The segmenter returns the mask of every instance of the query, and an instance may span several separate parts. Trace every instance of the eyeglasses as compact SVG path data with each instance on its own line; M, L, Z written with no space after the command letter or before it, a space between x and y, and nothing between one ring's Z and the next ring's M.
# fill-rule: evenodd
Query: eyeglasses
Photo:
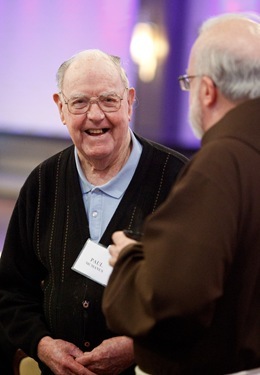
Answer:
M185 91L189 91L190 89L190 82L192 78L198 77L198 75L190 75L184 74L186 75L182 75L178 77L178 79L180 86L181 90Z
M80 115L86 113L89 109L91 104L96 103L103 112L115 112L119 110L121 106L121 101L123 100L124 92L129 88L125 87L123 92L121 96L115 93L116 92L111 92L103 93L96 97L89 98L85 96L77 96L67 99L62 92L59 93L63 96L65 104L67 105L68 109L71 114Z

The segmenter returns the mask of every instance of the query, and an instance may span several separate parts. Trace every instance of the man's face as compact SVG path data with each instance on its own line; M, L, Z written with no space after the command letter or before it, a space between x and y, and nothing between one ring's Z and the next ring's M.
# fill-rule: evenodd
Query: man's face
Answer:
M192 130L195 136L200 139L204 133L203 126L203 119L202 106L200 100L200 93L201 77L196 75L195 61L196 51L196 43L191 50L188 69L188 74L192 76L193 75L197 77L192 78L190 85L189 102L189 119Z
M200 80L199 76L193 83L193 87L191 88L190 97L189 118L192 130L196 137L200 139L203 135L204 133L203 128L202 113L202 109L199 97Z
M83 59L74 61L65 73L62 91L67 100L79 96L84 96L88 98L97 97L101 94L112 92L117 94L123 98L120 109L115 112L103 112L96 102L92 103L86 113L78 115L70 113L66 104L61 96L57 103L60 111L60 115L63 122L67 127L70 135L78 151L79 156L82 161L84 159L91 164L97 161L102 163L106 166L114 163L122 151L128 147L130 138L128 126L132 110L132 106L134 99L134 89L126 90L118 71L110 61L103 59Z

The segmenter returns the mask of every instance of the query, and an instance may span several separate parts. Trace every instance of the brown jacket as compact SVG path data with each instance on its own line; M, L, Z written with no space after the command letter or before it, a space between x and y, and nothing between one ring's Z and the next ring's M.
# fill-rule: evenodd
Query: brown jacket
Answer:
M260 98L246 102L232 110L218 123L207 132L202 141L202 148L188 165L166 201L146 222L143 243L123 250L115 267L104 295L103 308L110 328L116 332L134 337L136 360L142 370L152 374L197 374L219 375L260 366Z

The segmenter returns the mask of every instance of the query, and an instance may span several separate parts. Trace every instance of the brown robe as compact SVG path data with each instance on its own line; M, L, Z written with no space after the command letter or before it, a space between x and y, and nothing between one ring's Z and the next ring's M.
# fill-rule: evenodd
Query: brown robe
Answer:
M126 247L121 253L104 294L103 308L109 327L117 333L134 337L136 360L142 370L153 375L197 374L220 375L260 366L260 98L243 103L232 110L218 123L209 130L202 139L202 148L185 168L184 172L165 202L145 223L143 243Z

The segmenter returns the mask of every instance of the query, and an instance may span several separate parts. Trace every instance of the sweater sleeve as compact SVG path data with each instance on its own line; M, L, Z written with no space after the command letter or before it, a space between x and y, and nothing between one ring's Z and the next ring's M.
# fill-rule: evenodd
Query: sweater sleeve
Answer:
M35 215L37 208L37 183L34 182L35 177L31 176L27 181L21 191L15 207L10 221L2 254L0 264L0 316L1 322L7 331L10 339L17 348L21 348L29 355L35 358L37 357L37 344L42 337L50 333L44 322L42 303L43 296L41 284L45 271L42 265L36 256L33 244Z

